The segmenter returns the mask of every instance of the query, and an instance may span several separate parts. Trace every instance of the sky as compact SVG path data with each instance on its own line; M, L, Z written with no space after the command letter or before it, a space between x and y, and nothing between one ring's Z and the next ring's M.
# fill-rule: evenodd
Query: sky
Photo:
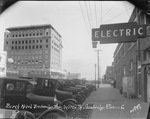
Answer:
M0 51L3 51L4 33L6 28L11 27L31 25L51 24L58 32L62 37L63 50L62 51L62 69L64 69L71 73L81 73L81 78L87 78L87 80L91 80L95 79L95 64L97 64L97 54L96 50L99 49L101 50L100 55L100 78L104 75L107 66L111 66L113 59L113 54L117 45L118 44L99 44L97 49L92 48L92 41L91 30L94 28L99 28L101 24L111 24L128 22L129 19L134 7L133 5L125 1L19 1L1 14L0 19Z

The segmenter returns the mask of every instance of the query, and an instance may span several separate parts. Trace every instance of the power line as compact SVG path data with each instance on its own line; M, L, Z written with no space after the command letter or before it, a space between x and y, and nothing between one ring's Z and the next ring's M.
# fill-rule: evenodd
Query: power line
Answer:
M106 23L111 20L116 18L116 17L120 16L124 13L126 12L126 10L124 11L110 19L106 21ZM132 7L127 10L130 10L132 8L134 7Z
M90 36L88 31L88 27L87 26L85 17L83 11L80 1L79 0L79 4L80 8L84 21L88 35Z
M87 13L88 20L90 25L90 30L92 28L89 15L88 10L88 8L86 2L84 1Z
M97 26L97 13L95 1L94 0L94 5L95 11L96 23L96 28Z
M111 7L102 17L103 20L105 16L112 10L115 5Z
M102 0L101 2L101 25L102 23Z
M92 27L93 25L93 20L91 10L90 3L89 1L89 6L91 19Z

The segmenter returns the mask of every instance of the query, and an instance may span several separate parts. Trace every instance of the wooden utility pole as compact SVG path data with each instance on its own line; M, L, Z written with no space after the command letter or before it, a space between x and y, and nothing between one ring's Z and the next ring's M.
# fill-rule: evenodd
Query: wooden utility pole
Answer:
M98 50L100 49L96 50L97 52L97 60L98 72L98 88L99 88L100 76L99 78L100 74L99 61L99 52L103 50Z
M95 92L96 90L96 63L95 65Z

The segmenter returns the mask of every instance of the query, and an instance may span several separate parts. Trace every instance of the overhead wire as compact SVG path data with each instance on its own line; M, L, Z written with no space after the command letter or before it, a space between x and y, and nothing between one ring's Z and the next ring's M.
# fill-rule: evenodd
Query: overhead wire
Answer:
M126 11L124 11L110 19L105 22L106 23L111 20L115 19L116 17L120 16L127 11L125 10ZM134 7L130 7L129 9L126 9L129 10Z
M89 8L90 10L91 22L93 28L93 19L91 11L90 1L88 2L89 4Z
M102 16L102 21L108 13L113 9L115 5L113 6Z
M87 26L85 17L83 11L80 1L79 0L79 4L80 8L84 21L88 35L90 36L89 31Z
M86 2L87 1L84 1L87 13L88 21L89 21L90 29L92 29L92 26L90 20L88 9Z
M102 23L102 0L101 2L101 25Z
M95 17L96 21L96 28L97 26L97 10L95 0L94 2L95 14L96 19Z

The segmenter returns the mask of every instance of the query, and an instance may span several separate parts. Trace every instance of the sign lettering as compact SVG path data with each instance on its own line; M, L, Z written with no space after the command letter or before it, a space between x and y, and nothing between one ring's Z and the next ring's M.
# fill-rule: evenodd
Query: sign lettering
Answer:
M92 41L100 41L101 45L103 43L114 43L131 42L136 42L137 38L141 38L146 36L146 25L137 25L136 21L131 23L127 23L115 24L101 25L100 28L94 29L92 29Z

